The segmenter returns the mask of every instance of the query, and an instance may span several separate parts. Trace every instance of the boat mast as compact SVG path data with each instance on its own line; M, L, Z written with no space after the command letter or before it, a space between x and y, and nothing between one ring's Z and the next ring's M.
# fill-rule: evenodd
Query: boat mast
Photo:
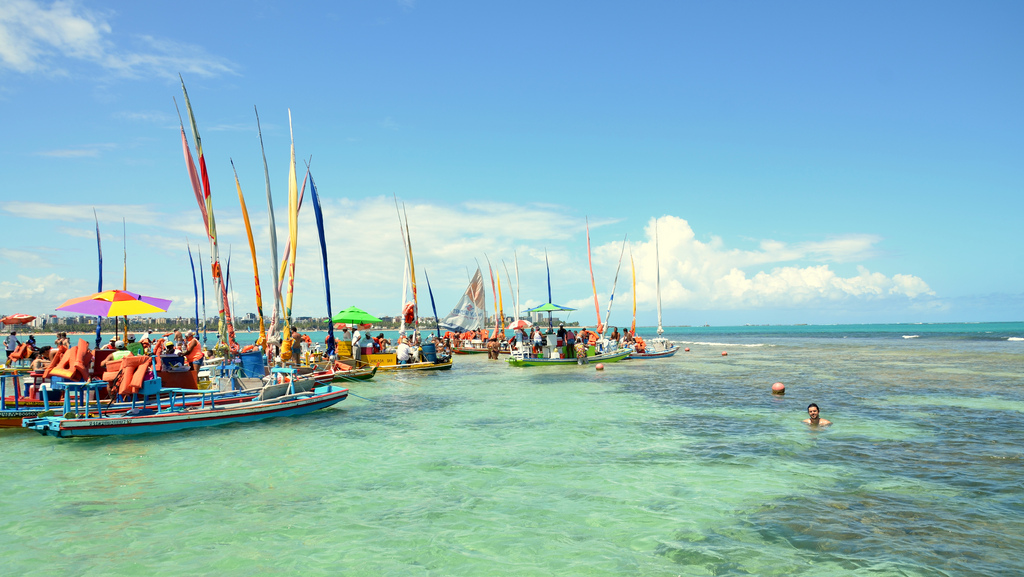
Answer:
M589 265L595 304L596 314L596 331L603 335L604 331L604 327L601 324L601 315L593 272L591 250L591 244L589 230L589 222L587 218L586 225L587 247Z
M94 218L96 225L96 231L98 258L98 288L97 292L102 292L102 252L99 227L98 222L98 217L94 207ZM96 331L95 329L96 339L96 348L99 349L101 342L101 333L102 317L97 315Z
M636 322L636 310L637 306L636 291L636 280L635 265L630 246L630 255L632 275L632 292L633 304L631 332L635 334Z
M268 165L267 163L258 114L258 111L254 105L262 156L264 166L269 223L269 230L272 265L272 277L274 292L274 303L269 332L271 336L276 336L278 329L277 325L283 305L278 272L279 262L277 235L274 210L272 199Z
M660 337L664 332L662 326L662 311L660 291L660 262L658 240L657 219L655 219L656 261L656 282L657 304L658 324L657 333Z
M234 174L236 183L236 187L239 197L240 205L248 241L253 264L256 304L259 323L259 342L265 344L267 339L262 305L262 298L259 277L259 271L256 250L251 225L242 191L233 160L230 160Z
M617 280L621 266L622 258L625 252L628 235L625 235L622 247L620 253L620 257L618 262L611 292L605 318L604 326L607 328L614 299L615 290L617 285Z

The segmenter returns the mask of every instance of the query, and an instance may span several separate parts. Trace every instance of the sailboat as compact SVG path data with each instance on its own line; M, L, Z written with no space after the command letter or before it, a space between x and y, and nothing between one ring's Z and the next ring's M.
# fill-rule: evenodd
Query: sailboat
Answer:
M403 214L398 208L398 203L396 198L396 210L399 216L400 231L405 250L402 297L403 304L399 335L405 338L407 325L412 325L412 335L418 334L418 313L417 286L407 216L403 225L402 219ZM453 366L450 358L443 360L439 358L434 361L426 360L421 349L414 349L415 358L406 364L398 364L397 352L384 352L364 355L362 361L370 366L377 365L378 369L383 372L449 370ZM406 299L411 283L412 300L407 303Z
M510 366L519 367L552 366L559 365L578 365L577 359L573 356L562 356L562 349L553 335L548 334L539 356L532 356L522 349L513 352L511 357L507 361ZM629 358L632 351L627 348L620 348L602 351L590 346L587 358L587 363L596 363L615 362ZM550 279L550 270L548 266L548 281L549 303L529 310L527 312L550 312L556 310L575 310L567 307L560 307L551 303ZM597 311L598 333L603 332L596 291L591 265L591 277L595 298L595 307ZM589 243L589 224L587 231L588 245L588 261L590 256Z
M638 343L629 357L631 359L650 359L671 357L679 350L678 346L662 336L664 332L662 325L662 311L660 289L660 259L658 241L657 222L656 218L655 223L656 259L656 288L658 321L657 336L645 342L642 338L637 338Z
M482 273L478 266L463 295L449 314L439 322L439 328L447 333L454 333L460 341L460 346L454 347L453 354L481 354L487 352L485 344L480 337L485 327L486 311L486 298Z

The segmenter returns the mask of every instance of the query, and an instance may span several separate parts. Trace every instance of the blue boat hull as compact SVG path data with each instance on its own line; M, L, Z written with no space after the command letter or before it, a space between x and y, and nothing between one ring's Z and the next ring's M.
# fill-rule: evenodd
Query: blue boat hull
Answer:
M297 416L331 406L346 399L348 395L348 389L325 387L311 396L279 402L262 402L247 406L238 406L195 411L174 411L138 416L121 416L85 419L67 419L52 417L25 419L23 426L45 435L60 437L127 435L171 432L180 430L234 423L252 422L276 417Z

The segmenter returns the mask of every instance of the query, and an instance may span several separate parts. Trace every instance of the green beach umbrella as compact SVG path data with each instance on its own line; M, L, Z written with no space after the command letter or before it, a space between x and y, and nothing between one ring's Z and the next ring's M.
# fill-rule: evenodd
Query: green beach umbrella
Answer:
M331 318L331 323L365 324L368 323L382 322L380 319L354 306L352 306L339 312Z
M551 303L546 303L540 306L527 310L526 312L542 312L565 311L572 311L577 310L572 308L566 307Z
M548 312L549 320L549 331L552 330L552 313L555 311L575 311L576 309L555 304L549 302L526 311L527 313L538 312Z

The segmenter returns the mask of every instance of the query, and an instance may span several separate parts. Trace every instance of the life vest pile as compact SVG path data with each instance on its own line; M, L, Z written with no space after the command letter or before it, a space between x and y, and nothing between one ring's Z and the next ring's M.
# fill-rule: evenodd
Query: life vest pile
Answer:
M8 362L13 361L25 359L29 358L32 354L32 350L31 346L27 343L21 343L8 357Z
M634 348L636 352L641 353L645 352L646 347L645 342L643 338L639 336L635 336L635 341Z
M152 358L148 356L131 356L121 359L121 376L118 386L118 394L125 395L137 393L142 387L143 382L152 364Z
M125 359L130 358L129 356L120 359L107 361L104 374L103 372L101 379L111 384L116 379Z
M63 352L58 362L56 356L51 364L44 373L44 379L54 375L72 381L85 381L89 379L89 373L87 367L92 363L92 354L89 350L88 343L81 338L76 346Z
M413 303L406 303L403 309L404 320L406 324L413 323L415 319L414 307Z

